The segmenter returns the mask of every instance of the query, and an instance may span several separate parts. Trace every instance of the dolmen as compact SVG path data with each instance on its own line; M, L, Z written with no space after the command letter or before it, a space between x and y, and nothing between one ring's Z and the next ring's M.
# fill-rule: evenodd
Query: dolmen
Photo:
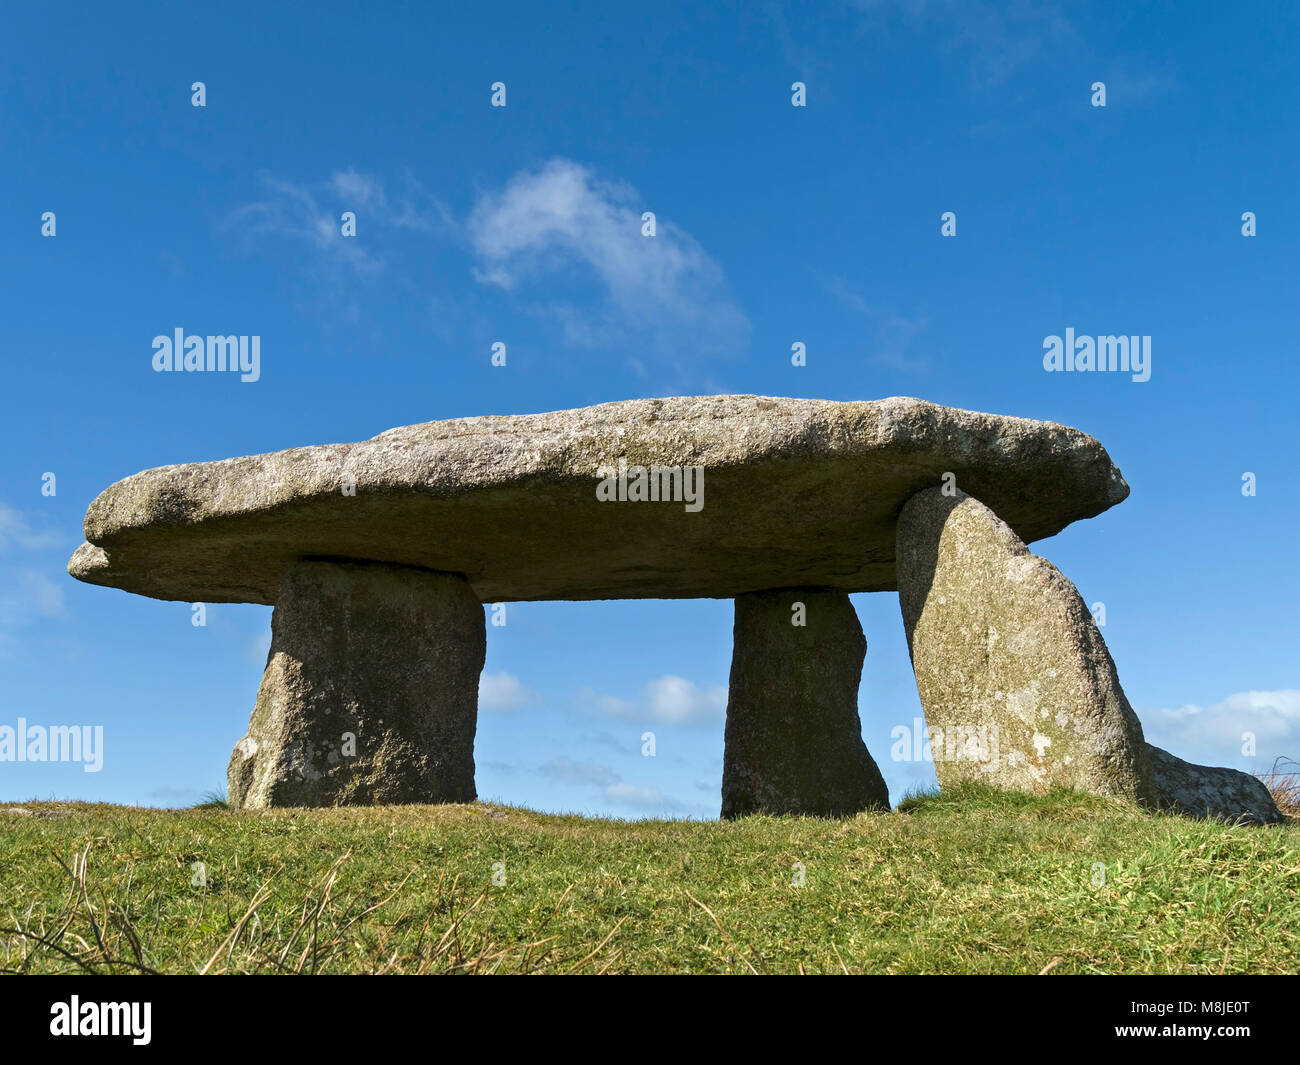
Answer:
M722 787L723 817L760 813L840 816L889 807L886 785L862 738L856 698L867 644L848 594L897 590L940 786L969 779L1034 792L1064 786L1195 816L1265 824L1283 820L1262 783L1241 771L1193 766L1146 743L1097 626L1071 581L1025 546L1123 501L1130 489L1098 440L1064 425L948 408L908 397L856 402L726 395L635 400L536 415L459 418L392 429L369 440L150 469L113 484L92 502L68 572L83 581L166 600L272 604L272 644L248 728L228 762L228 801L233 808L463 802L475 799L473 743L486 638L484 604L510 601L725 597L736 601Z

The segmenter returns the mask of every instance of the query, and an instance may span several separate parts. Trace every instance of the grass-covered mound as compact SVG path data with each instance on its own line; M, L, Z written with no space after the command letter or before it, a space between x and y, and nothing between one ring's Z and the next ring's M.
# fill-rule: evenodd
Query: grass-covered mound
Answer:
M217 807L172 811L70 803L0 806L0 964L8 972L767 972L1097 972L1300 972L1300 827L1240 828L1145 813L1123 803L1066 792L1034 797L970 789L908 800L895 812L836 822L758 817L728 823L607 821L486 805L329 809L237 814Z

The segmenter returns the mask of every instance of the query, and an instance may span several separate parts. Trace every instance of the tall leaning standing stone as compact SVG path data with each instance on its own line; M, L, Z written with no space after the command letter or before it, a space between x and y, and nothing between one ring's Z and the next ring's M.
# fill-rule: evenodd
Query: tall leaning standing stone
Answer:
M960 492L951 497L935 487L918 493L902 508L897 531L897 559L900 603L940 784L972 779L1011 789L1037 791L1060 785L1155 805L1151 765L1140 724L1120 686L1112 660L1089 611L1072 583L1044 558L1031 554L1013 530L977 499Z
M246 736L236 746L228 765L228 799L232 807L255 808L294 806L467 802L475 798L473 747L476 728L478 683L485 656L486 639L483 607L465 580L457 575L383 564L303 560L289 569L280 582L272 623L272 646Z
M759 813L838 817L873 808L888 809L888 790L862 739L856 700L867 643L848 595L837 591L796 589L743 594L735 599L734 645L728 696L722 793L723 819Z

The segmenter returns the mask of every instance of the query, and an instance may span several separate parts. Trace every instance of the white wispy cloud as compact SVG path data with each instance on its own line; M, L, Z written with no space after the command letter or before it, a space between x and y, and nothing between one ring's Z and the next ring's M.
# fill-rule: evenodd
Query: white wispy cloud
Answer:
M0 627L13 626L34 618L57 618L65 616L66 611L63 588L43 573L28 569L23 569L16 572L11 588L0 594Z
M701 687L690 681L675 675L665 675L648 683L643 693L643 699L651 720L680 725L724 718L727 699L727 688L717 685Z
M728 295L723 271L694 238L672 222L666 210L656 211L656 236L642 235L642 211L653 209L628 185L598 179L591 169L559 157L511 178L502 189L482 195L468 218L467 231L478 262L473 274L480 282L529 297L539 311L559 323L568 342L582 346L603 345L631 337L659 348L688 344L692 356L737 352L748 340L750 322ZM601 297L595 310L558 298L550 289L551 282L577 272L596 281Z
M637 702L598 692L590 687L583 687L578 693L578 700L584 708L592 710L603 716L619 719L629 719L635 716L637 711Z
M995 0L850 0L872 30L885 34L898 30L931 36L942 51L968 66L972 80L979 86L991 87L999 85L1033 62L1045 62L1062 47L1079 47L1080 36L1060 4L1050 2L1030 3L1006 3Z
M579 706L606 717L678 726L717 722L724 720L727 697L727 687L718 685L700 685L676 675L668 674L647 682L637 698L629 700L598 692L587 686L578 692Z
M1234 766L1271 763L1278 757L1300 760L1300 688L1272 691L1247 691L1234 694L1210 706L1188 704L1177 708L1141 710L1139 714L1148 741L1184 759L1198 763ZM1253 758L1242 753L1245 733L1254 734L1256 754Z
M47 576L47 571L26 565L7 563L0 571L0 653L8 657L17 645L15 634L22 627L43 619L58 619L67 616L63 582ZM0 551L7 553L47 551L67 545L67 537L38 519L18 509L0 502Z
M665 367L698 384L709 377L699 360L741 354L749 346L750 321L730 296L722 268L695 238L675 223L667 206L646 204L629 184L599 179L589 167L557 157L535 169L520 171L498 188L481 193L466 216L455 215L408 173L396 184L353 168L335 171L323 180L304 182L262 174L261 195L230 212L224 226L253 247L288 242L310 252L298 261L304 271L338 285L357 278L390 280L414 286L423 262L449 252L470 256L466 278L507 294L526 312L552 324L569 347L620 353L627 365L644 378ZM347 238L340 233L342 212L356 212L357 236ZM642 235L642 211L656 211L655 236ZM427 241L402 244L390 238L401 231ZM342 309L354 317L361 312L359 302ZM444 307L446 296L433 295L432 305Z
M875 306L860 293L852 288L843 278L833 277L826 284L826 289L848 309L869 318L874 331L868 361L901 372L923 372L929 370L929 360L915 351L913 341L929 327L925 318L912 318Z
M545 775L568 784L607 786L618 781L618 776L610 769L595 763L575 761L565 756L558 756L540 766L539 771Z
M362 276L378 275L386 269L387 261L365 238L369 232L386 230L437 233L454 227L449 212L411 175L404 175L400 191L390 192L379 178L351 169L336 171L324 181L301 183L270 175L261 175L262 195L257 200L241 205L230 214L226 225L253 240L272 237L308 246L317 256L315 265L321 264ZM356 214L357 237L342 236L342 215L346 210Z
M455 228L455 222L449 210L409 172L402 174L399 191L389 193L381 179L350 169L331 174L328 186L343 208L361 212L383 228L429 233L445 233Z
M387 196L381 182L375 177L361 173L353 169L335 172L329 179L328 186L341 203L349 204L353 210L387 209Z
M664 794L657 788L637 786L625 783L618 783L605 787L605 796L612 802L634 807L648 809L677 809L681 807L680 803Z
M63 536L57 531L29 518L26 514L13 507L0 503L0 549L15 547L27 550L40 550L55 547L64 541Z
M490 674L485 673L480 676L478 705L480 710L499 712L511 711L535 702L539 699L538 693L524 685L515 675L502 671Z
M641 809L674 810L681 809L683 805L657 788L630 784L623 781L619 775L607 767L594 763L576 761L560 755L538 767L540 773L567 784L593 788L605 801L618 805Z
M0 657L7 657L16 652L18 641L15 634L21 628L39 620L63 618L67 615L63 587L38 570L18 569L0 574Z

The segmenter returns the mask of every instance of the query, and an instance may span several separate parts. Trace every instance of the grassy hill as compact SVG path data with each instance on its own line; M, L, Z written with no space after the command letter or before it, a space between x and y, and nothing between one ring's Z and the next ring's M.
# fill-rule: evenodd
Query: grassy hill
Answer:
M33 803L0 808L0 968L8 972L547 972L1276 973L1300 971L1300 825L1256 830L1147 814L1122 803L1071 793L1032 797L973 789L909 800L896 812L840 821L758 818L729 823L623 822L550 815L487 804L234 813L218 808L167 811L74 803Z

